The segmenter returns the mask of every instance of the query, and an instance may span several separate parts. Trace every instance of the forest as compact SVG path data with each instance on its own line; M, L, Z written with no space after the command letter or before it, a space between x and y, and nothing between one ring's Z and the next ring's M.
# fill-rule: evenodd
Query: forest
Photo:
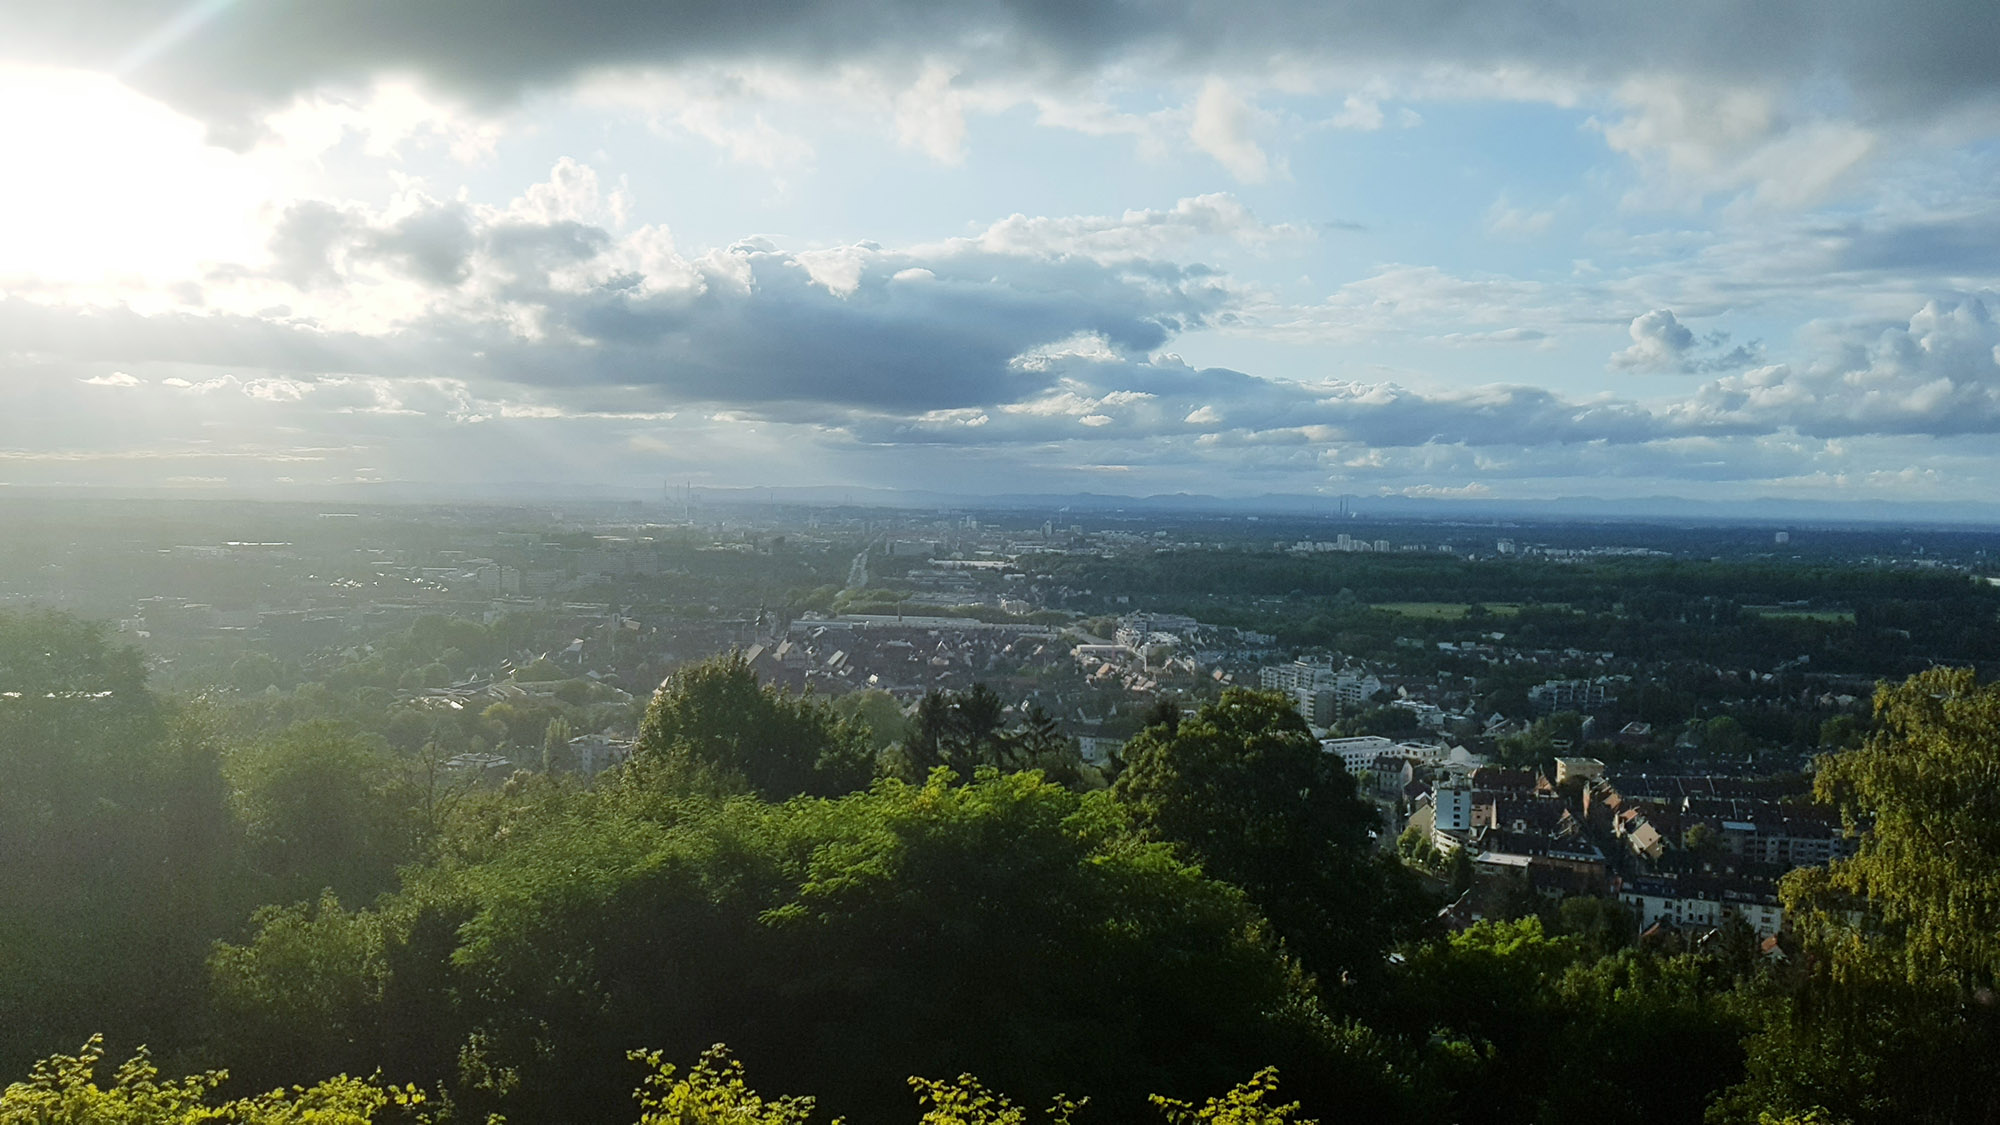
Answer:
M1469 604L1480 615L1488 604L1508 606L1507 616L1488 619L1518 645L1612 651L1653 661L1745 661L1765 665L1809 653L1816 671L1875 674L1887 668L1908 675L1936 663L1990 667L2000 662L2000 588L1945 571L1899 570L1853 565L1852 560L1805 564L1761 560L1603 559L1564 565L1539 560L1463 559L1446 555L1339 554L1306 556L1250 551L1179 551L1153 555L1070 559L1053 568L1052 578L1073 588L1128 590L1134 604L1273 634L1286 646L1329 646L1360 656L1412 658L1394 644L1403 636L1455 637L1460 621L1425 621L1370 608L1409 602ZM1768 612L1781 603L1792 612Z
M1235 688L1190 713L1161 706L1110 771L1088 767L1042 722L1002 723L989 691L930 696L903 722L769 689L735 657L682 668L647 704L633 761L589 784L553 768L480 785L443 768L438 745L458 719L412 728L265 694L157 692L140 658L96 624L60 614L0 614L0 1075L0 1122L898 1122L1596 1122L1614 1114L1721 1125L2000 1122L2000 690L1965 670L1932 668L1879 688L1865 733L1815 763L1814 790L1860 838L1855 857L1786 878L1788 936L1770 951L1739 926L1699 943L1644 939L1616 901L1520 894L1506 916L1447 934L1428 884L1374 839L1375 811L1282 699Z

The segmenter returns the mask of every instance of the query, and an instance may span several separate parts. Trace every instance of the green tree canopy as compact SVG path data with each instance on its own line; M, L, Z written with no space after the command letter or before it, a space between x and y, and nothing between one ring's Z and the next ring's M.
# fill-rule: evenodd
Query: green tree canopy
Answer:
M1106 793L1078 795L1029 773L986 775L968 784L886 782L836 800L799 799L782 805L663 797L639 778L587 792L551 787L539 803L508 819L509 842L486 859L436 876L371 912L285 911L264 915L256 938L217 953L218 987L310 1028L336 1029L257 1069L259 1081L290 1081L354 1064L348 1040L408 1025L432 1030L442 1042L403 1046L403 1054L466 1059L486 1078L461 1091L474 1103L523 1119L607 1119L630 1082L618 1069L624 1045L647 1041L683 1058L722 1039L787 1089L811 1089L833 1109L885 1121L907 1104L906 1075L978 1072L1038 1103L1063 1091L1136 1108L1149 1092L1194 1095L1271 1058L1283 1040L1273 1014L1301 999L1240 891L1205 878L1163 845L1134 841L1123 808ZM226 1055L253 1058L267 1036L253 1020L224 1021Z
M734 653L676 671L651 702L640 729L635 753L673 768L740 778L754 792L773 801L800 795L833 796L865 786L875 771L868 731L839 717L826 703L811 697L796 697L762 685L742 654Z
M1380 822L1373 805L1357 795L1355 782L1336 756L1325 753L1283 695L1232 688L1173 727L1151 726L1126 745L1126 766L1114 787L1148 837L1178 844L1210 874L1244 888L1309 967L1324 974L1374 971L1390 943L1407 933L1426 914L1424 898L1403 866L1376 852L1371 837Z
M270 898L283 902L307 900L330 888L351 904L394 887L396 868L420 855L420 795L401 767L370 738L338 723L317 721L296 725L230 754L226 769L250 864L271 882Z
M199 717L164 704L149 691L138 653L110 642L103 628L66 615L0 613L0 1065L14 1068L109 1025L126 1035L165 1039L187 1034L199 1004L207 944L239 920L253 898L231 880L234 842L216 741Z
M1787 911L1805 949L1807 966L1788 991L1765 996L1761 1032L1751 1043L1751 1079L1718 1109L1718 1119L1748 1121L1767 1108L1801 1115L1817 1108L1861 1123L2000 1121L2000 789L2000 686L1980 684L1972 671L1936 668L1876 691L1872 726L1858 747L1825 755L1818 762L1814 794L1837 809L1859 842L1854 856L1789 874L1783 885Z

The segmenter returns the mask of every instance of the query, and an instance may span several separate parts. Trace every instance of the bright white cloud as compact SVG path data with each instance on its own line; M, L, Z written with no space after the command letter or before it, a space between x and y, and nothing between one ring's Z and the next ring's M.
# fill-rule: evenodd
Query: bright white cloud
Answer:
M1633 344L1611 356L1610 365L1615 369L1649 372L1675 372L1688 374L1744 368L1757 360L1756 350L1750 346L1726 347L1729 337L1720 331L1700 339L1668 309L1655 309L1634 318L1627 329Z
M1257 119L1256 110L1224 80L1212 78L1203 87L1195 106L1189 136L1198 147L1213 157L1239 181L1250 184L1261 183L1269 177L1272 162L1253 136Z

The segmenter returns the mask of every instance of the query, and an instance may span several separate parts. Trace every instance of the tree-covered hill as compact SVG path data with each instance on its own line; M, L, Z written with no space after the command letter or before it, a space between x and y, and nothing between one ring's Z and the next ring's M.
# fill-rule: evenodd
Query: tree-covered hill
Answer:
M468 787L439 772L437 755L332 715L267 717L152 692L137 659L94 626L58 615L0 615L0 1055L11 1079L0 1122L476 1120L493 1113L515 1122L806 1121L805 1102L753 1095L732 1058L764 1089L811 1096L813 1120L1003 1122L1064 1097L1073 1122L1277 1122L1294 1099L1297 1121L1566 1123L1631 1112L1665 1123L2000 1121L2000 807L2000 690L1944 669L1881 690L1866 738L1819 763L1817 789L1861 837L1856 856L1787 880L1792 930L1773 956L1728 927L1699 944L1641 939L1616 901L1523 897L1499 917L1450 936L1429 924L1438 904L1371 839L1373 811L1281 700L1235 689L1193 712L1157 711L1112 779L1080 766L1044 723L1007 727L978 692L929 699L887 739L822 700L774 692L734 660L688 668L652 700L633 762L589 785L556 771ZM158 1062L106 1069L145 1045Z

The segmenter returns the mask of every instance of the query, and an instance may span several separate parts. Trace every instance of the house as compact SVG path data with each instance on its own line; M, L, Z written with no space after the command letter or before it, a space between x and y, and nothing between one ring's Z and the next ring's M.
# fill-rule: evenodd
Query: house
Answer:
M1643 746L1652 740L1653 730L1651 723L1635 720L1626 724L1612 736L1614 742L1627 748Z
M1771 936L1780 933L1785 917L1774 880L1698 875L1653 875L1627 879L1617 891L1617 897L1635 910L1642 928L1664 920L1678 927L1714 928L1730 917L1740 917L1761 935Z
M1472 772L1471 781L1476 790L1492 793L1504 792L1520 794L1531 792L1536 788L1536 776L1532 771L1507 769L1498 767L1479 767Z
M615 738L602 732L574 737L567 744L576 772L585 777L594 777L608 769L622 764L630 758L634 745L633 740Z
M1583 757L1557 757L1556 762L1556 785L1563 786L1573 780L1584 782L1603 776L1606 769L1605 763L1599 759Z
M1409 758L1391 753L1377 754L1367 769L1374 779L1376 792L1379 797L1393 799L1401 794L1415 779L1415 763Z

